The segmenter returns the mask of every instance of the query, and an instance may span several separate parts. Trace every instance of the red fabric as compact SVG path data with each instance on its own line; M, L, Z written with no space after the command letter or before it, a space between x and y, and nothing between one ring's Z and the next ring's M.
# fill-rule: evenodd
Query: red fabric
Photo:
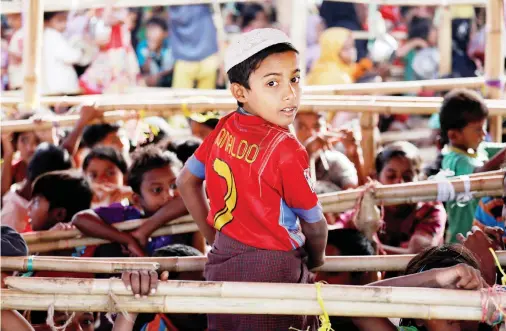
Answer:
M18 183L22 181L26 178L27 170L27 163L23 160L18 160L12 164L12 174L13 182L11 183Z
M303 260L305 254L302 249L294 250L288 252L257 249L243 244L218 231L212 250L208 253L208 261L205 268L205 276L207 281L259 282L284 283L314 283L314 275L308 271L307 267ZM261 331L265 330L276 331L286 331L291 327L301 330L316 330L316 318L312 316L266 315L244 315L208 314L208 331Z
M288 251L303 246L305 238L295 218L292 224L291 212L309 211L313 218L323 218L318 199L311 186L309 172L309 159L305 149L288 130L272 124L259 117L234 112L221 120L216 128L195 153L196 159L205 165L205 176L210 203L209 224L236 240L250 246L263 249ZM228 166L233 177L233 181L228 181L213 168L217 164ZM232 221L220 228L220 220L231 216Z

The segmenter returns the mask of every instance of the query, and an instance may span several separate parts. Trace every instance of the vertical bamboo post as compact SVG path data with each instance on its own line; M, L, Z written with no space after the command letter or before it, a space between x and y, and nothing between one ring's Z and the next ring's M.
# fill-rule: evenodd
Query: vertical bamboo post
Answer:
M306 0L292 0L292 9L291 13L292 15L291 20L290 31L291 39L295 46L299 52L299 60L301 73L301 79L303 84L306 68L305 62L306 63L305 55L306 51L306 37L307 13L308 9L306 5Z
M440 57L439 72L439 76L442 77L451 74L452 70L452 20L450 8L448 5L440 7L440 16L438 41L438 45Z
M504 58L503 45L505 36L504 7L504 0L488 0L486 10L486 22L487 32L485 58L485 75L486 77L485 92L486 97L490 99L499 99L502 97L503 87L502 80L504 64ZM502 116L498 115L490 118L490 130L492 138L495 142L500 142L502 138Z
M361 145L363 153L365 175L369 176L373 173L374 167L374 162L376 155L378 142L376 138L375 131L378 124L379 118L378 114L365 113L361 113L360 117L361 137Z
M23 97L24 101L23 110L37 110L40 105L40 91L41 69L41 59L43 35L43 14L44 12L42 0L24 0L23 3L23 27L24 31L23 50L23 72L24 76L23 89Z

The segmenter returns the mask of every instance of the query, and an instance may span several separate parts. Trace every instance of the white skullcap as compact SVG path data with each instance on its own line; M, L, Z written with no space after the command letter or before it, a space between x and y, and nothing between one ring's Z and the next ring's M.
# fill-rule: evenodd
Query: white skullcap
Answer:
M290 41L286 34L281 31L281 30L269 28L263 29L256 29L238 36L231 42L226 51L225 56L225 71L228 72L233 67L249 58L255 54L273 45L284 43L290 43Z

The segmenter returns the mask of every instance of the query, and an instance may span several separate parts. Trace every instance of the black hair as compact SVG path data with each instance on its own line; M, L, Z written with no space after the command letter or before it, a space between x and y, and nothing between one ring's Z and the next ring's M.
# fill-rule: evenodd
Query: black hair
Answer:
M50 209L59 208L64 208L66 211L66 220L70 221L75 214L83 210L89 209L91 205L93 194L90 184L81 173L74 171L54 171L43 175L37 178L33 185L32 196L41 196L48 200Z
M18 132L13 132L12 137L12 142L14 149L18 149L16 147L19 137L26 132L20 131L16 131ZM35 114L35 112L28 112L22 114L15 119L20 120L27 120L34 116ZM29 131L27 132L31 132L33 131Z
M166 21L160 17L154 16L146 22L146 27L153 26L157 26L161 28L164 32L167 32L168 30L168 25Z
M266 48L258 52L247 59L236 65L230 69L227 73L230 83L236 83L240 85L245 87L246 89L250 89L249 78L252 73L259 68L261 62L271 55L281 53L292 51L298 53L296 49L292 44L288 43L279 43ZM238 103L239 106L242 106L242 103Z
M90 125L86 127L83 133L82 140L85 146L89 148L93 148L96 145L103 141L108 134L118 132L121 126L114 124L102 123L104 124L98 124Z
M255 20L256 16L259 12L265 12L265 10L263 6L257 3L252 3L250 4L246 4L243 8L241 13L242 18L243 18L241 26L242 29L246 28L251 22Z
M28 164L27 171L27 179L32 182L39 176L52 171L72 169L72 162L71 157L67 150L62 147L53 145L46 142L43 142L37 147L32 158Z
M328 231L328 235L327 244L335 247L339 250L340 256L370 256L375 255L375 250L372 243L363 233L356 229L336 229ZM352 272L351 277L356 280L360 279L364 273L362 272Z
M427 40L430 32L433 26L431 22L428 18L424 18L416 16L414 17L413 17L410 24L408 28L408 39L420 38L424 40Z
M51 12L44 12L44 22L48 22L49 21L54 17L60 14L62 14L67 13L64 11L55 11Z
M379 177L379 175L387 163L391 160L398 157L404 157L410 160L411 163L417 172L420 172L421 164L422 162L419 153L418 149L412 144L408 142L404 141L399 141L390 144L385 147L376 157L375 162L375 167L376 173Z
M472 122L480 121L487 118L489 111L482 97L477 93L471 90L465 89L454 89L445 96L441 106L439 114L440 118L441 138L443 142L449 142L448 133L449 130L460 130Z
M153 253L153 257L182 257L201 256L203 255L200 251L193 247L187 245L179 244L172 244L156 249ZM177 272L169 272L169 279L179 279L179 273Z
M171 152L175 153L177 157L181 162L183 164L185 164L187 160L191 157L202 143L201 139L192 137L187 139L181 140L171 141L167 143L166 149Z
M28 256L28 248L26 243L24 239L17 231L6 225L1 225L0 229L1 233L0 237L1 245L0 250L1 256Z
M127 183L135 193L140 194L140 188L143 178L143 174L151 170L169 166L174 166L182 168L182 164L174 153L168 151L164 151L160 148L153 146L147 146L135 152L132 156L132 163L129 169Z
M437 268L443 268L455 266L462 263L466 264L476 269L480 270L480 263L474 256L472 252L462 245L458 244L445 244L445 245L434 247L430 247L419 253L408 263L404 273L406 275L415 274ZM401 319L399 326L416 326L415 319ZM418 327L418 330L426 330L426 328Z
M114 164L123 174L127 174L127 164L122 154L115 149L111 147L104 146L102 147L96 147L91 150L87 155L84 160L82 166L83 170L86 171L90 163L94 159L98 159L108 161Z

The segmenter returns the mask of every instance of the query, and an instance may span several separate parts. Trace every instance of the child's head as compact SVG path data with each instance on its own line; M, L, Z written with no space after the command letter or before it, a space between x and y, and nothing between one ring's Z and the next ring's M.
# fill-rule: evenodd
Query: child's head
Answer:
M62 222L69 222L76 213L90 208L93 195L90 185L83 175L77 172L71 171L55 171L41 176L34 182L32 192L32 198L29 205L29 214L33 231L47 230L56 224Z
M57 328L67 324L67 327L63 331L95 331L95 322L97 317L97 313L89 312L75 312L55 311L53 321L54 319L54 324ZM71 322L68 325L67 322L72 316L74 314Z
M67 23L68 13L69 12L44 12L44 23L46 27L49 27L63 33L65 31Z
M176 196L177 197L176 178L181 170L182 164L173 153L166 151L154 146L147 146L135 152L132 157L132 163L129 169L127 182L134 192L134 200L143 210L148 217L153 214Z
M204 113L194 113L189 116L190 130L191 128L192 135L203 140L212 132L217 125L221 117L218 112L209 111Z
M480 265L478 261L468 249L464 246L455 244L451 245L447 245L429 248L418 254L408 263L405 272L406 275L418 273L432 269L452 267L462 263L470 266L480 271ZM407 319L401 319L400 326L416 326L418 330L431 331L461 330L460 322L453 320L429 320Z
M22 26L22 17L20 13L13 13L11 14L7 14L6 17L8 26L15 31L20 29Z
M243 29L247 28L252 29L261 29L269 27L269 22L267 14L265 10L261 4L253 3L245 5L242 14L243 19L241 27Z
M26 162L29 162L36 148L41 142L40 138L35 131L27 131L23 132L14 132L12 135L12 140L13 146L15 150L19 151L21 159ZM23 120L27 120L32 117L36 113L25 113L16 119Z
M247 112L260 117L269 122L282 127L288 127L293 121L300 103L301 88L299 84L300 78L300 70L298 52L290 42L287 36L279 30L273 29L258 29L244 34L228 47L225 58L226 68L231 85L230 90L238 102Z
M183 257L202 256L202 253L200 251L193 247L181 244L172 244L158 249L153 252L153 257ZM201 272L170 272L168 277L172 280L190 280L199 281L204 280L203 273Z
M408 31L408 39L413 39L417 38L425 40L428 44L432 47L437 45L437 30L429 18L414 16L409 26Z
M147 31L146 29L147 42L149 50L154 51L158 51L163 44L163 41L167 38L168 34L168 27L167 23L164 19L155 16L148 20L146 24Z
M295 116L294 126L296 133L297 139L302 143L306 141L310 138L322 132L326 127L326 121L324 113L308 112L300 112Z
M35 179L43 174L53 171L62 170L67 170L73 167L70 155L67 150L59 146L57 146L44 142L37 147L28 165L27 172L27 180L33 183Z
M320 60L324 60L330 62L342 63L346 65L351 65L357 61L357 52L351 30L340 27L334 27L325 30L320 37L320 43L321 49Z
M92 183L101 184L108 184L116 186L122 186L124 183L124 177L127 172L127 164L123 157L118 151L111 147L94 147L84 160L82 168L84 173Z
M388 145L378 154L375 161L376 174L379 182L386 185L403 183L417 181L419 175L421 170L421 159L419 155L419 150L411 143L404 141L400 141Z
M475 151L486 136L486 122L488 114L488 109L482 97L477 93L473 91L464 89L456 89L446 95L441 106L440 113L440 120L441 134L443 141L447 141L453 146L460 148L467 152L469 148Z
M195 138L190 138L182 140L172 141L167 144L166 149L171 152L175 153L177 157L181 162L184 165L188 159L192 156L201 144L202 140Z
M88 126L84 131L82 139L85 145L90 149L96 146L109 146L114 148L120 152L125 155L129 152L130 146L128 139L124 132L119 125L113 124L109 124L105 123L103 124L96 124Z

